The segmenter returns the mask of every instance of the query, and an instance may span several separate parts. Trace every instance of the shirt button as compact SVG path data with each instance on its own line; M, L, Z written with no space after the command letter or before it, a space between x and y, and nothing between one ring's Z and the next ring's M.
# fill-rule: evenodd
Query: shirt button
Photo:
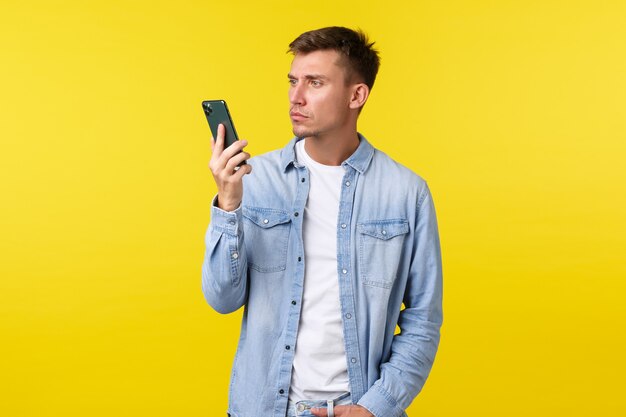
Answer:
M301 257L298 257L298 261L300 262L301 261Z
M235 221L234 220L230 220L228 223L231 225L234 225L235 223Z
M299 412L303 412L305 410L306 406L304 404L300 403L297 406L297 411Z
M290 346L288 345L286 345L285 348L286 350L290 350Z
M296 305L298 303L294 300L292 300L291 303L292 305Z
M344 229L346 229L347 225L345 224L341 224L341 228Z
M356 358L351 358L351 363L356 363L357 362Z
M343 269L342 272L343 274L347 274L348 271L345 269Z
M279 394L284 394L285 391L282 389L280 389L279 392Z
M385 235L387 234L386 230L382 230L382 234Z
M352 319L350 318L352 317L350 313L348 313L344 316L348 319Z
M233 252L231 256L233 260L234 259L238 259L238 255L239 256L237 252Z
M297 213L296 211L294 214L295 217L298 217L299 215L298 211Z
M305 178L303 178L302 177L301 182L305 182Z
M351 182L350 181L346 181L345 184L348 188L351 184Z
M269 220L268 219L264 219L263 222L264 224L268 224L269 222Z

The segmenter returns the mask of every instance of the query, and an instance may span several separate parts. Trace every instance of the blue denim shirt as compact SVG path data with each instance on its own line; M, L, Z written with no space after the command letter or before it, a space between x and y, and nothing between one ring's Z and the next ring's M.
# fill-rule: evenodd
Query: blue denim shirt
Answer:
M442 319L442 271L440 245L433 201L426 181L372 146L360 135L360 146L342 165L344 170L337 227L337 268L348 374L352 401L366 408L377 417L406 416L405 410L422 388L432 366L439 342ZM285 148L252 158L253 173L244 177L244 193L241 206L232 212L222 211L213 204L210 223L206 235L206 251L202 271L202 288L207 302L219 313L230 313L245 305L240 336L231 376L228 413L234 417L285 417L303 294L304 260L302 231L303 215L309 188L308 170L296 161L294 147L298 138L294 138ZM395 335L396 324L402 330Z

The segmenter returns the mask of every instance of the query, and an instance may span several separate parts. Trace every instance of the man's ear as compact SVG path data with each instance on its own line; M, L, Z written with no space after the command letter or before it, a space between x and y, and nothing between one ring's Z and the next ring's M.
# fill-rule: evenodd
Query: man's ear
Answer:
M368 86L364 83L360 83L353 86L352 93L349 105L350 109L357 109L362 108L367 100L370 91Z

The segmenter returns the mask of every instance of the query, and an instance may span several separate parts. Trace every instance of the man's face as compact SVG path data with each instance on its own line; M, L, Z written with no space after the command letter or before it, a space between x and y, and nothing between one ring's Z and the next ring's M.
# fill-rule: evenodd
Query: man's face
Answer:
M346 70L339 64L340 56L335 50L321 50L305 54L297 54L293 59L290 72L288 76L290 84L289 92L290 114L294 135L298 137L314 137L327 136L340 131L350 123L350 110L349 106L352 90L346 82Z

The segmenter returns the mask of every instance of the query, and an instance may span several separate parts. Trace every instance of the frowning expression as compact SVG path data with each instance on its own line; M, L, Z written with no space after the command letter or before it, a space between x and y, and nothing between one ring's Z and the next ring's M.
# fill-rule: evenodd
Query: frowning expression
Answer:
M320 50L304 54L300 53L294 57L288 77L290 85L289 91L290 115L294 134L298 137L312 137L331 136L335 133L343 130L350 121L350 99L352 91L347 80L346 70L341 64L339 54L333 50Z

